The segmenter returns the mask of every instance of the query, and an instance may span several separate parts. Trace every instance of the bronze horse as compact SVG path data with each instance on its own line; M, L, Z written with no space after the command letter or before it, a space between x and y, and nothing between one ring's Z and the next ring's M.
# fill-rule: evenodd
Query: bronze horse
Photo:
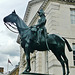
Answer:
M21 18L17 15L15 11L13 12L9 15L7 16L3 19L4 21L4 23L10 23L14 24L15 23L19 32L19 33L21 37L21 46L23 47L26 57L27 62L27 66L23 73L28 72L32 71L31 70L30 63L30 53L33 53L35 51L33 50L42 51L48 51L47 44L46 46L46 41L44 35L41 36L41 39L40 44L36 43L36 38L34 37L37 37L36 30L34 34L33 30L32 32L32 28L36 27L35 26L31 27L28 27ZM65 54L65 43L67 46L69 51L71 52L72 50L67 40L66 39L55 34L48 34L47 41L49 49L52 51L60 63L61 63L63 71L63 75L65 75L66 71L65 73L65 63L66 65L67 71L67 75L69 75L69 69L68 60ZM28 44L27 41L30 41Z

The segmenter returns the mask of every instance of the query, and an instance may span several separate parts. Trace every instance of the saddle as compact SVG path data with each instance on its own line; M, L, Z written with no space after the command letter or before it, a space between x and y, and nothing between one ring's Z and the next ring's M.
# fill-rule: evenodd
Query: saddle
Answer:
M40 35L40 39L39 44L42 40L43 42L43 38L45 40L46 39L45 34L45 33L44 29L41 29L40 27L40 31L41 31L39 35L38 32L39 28L35 26L31 26L30 28L32 33L32 39L31 40L35 41L37 44L38 40L38 36Z
M31 26L30 28L32 32L37 32L37 30L38 30L36 26Z

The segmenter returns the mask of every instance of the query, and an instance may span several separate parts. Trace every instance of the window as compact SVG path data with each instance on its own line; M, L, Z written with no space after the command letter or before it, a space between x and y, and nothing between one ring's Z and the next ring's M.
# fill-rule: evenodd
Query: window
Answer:
M73 50L73 57L74 67L75 65L75 43L72 44Z
M70 10L71 12L70 16L71 14L71 24L75 24L75 9L72 9Z

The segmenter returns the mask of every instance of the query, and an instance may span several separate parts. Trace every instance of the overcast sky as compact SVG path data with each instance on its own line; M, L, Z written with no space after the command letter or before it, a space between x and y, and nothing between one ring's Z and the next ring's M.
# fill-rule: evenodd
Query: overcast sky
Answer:
M23 19L27 5L27 3L31 0L0 0L0 67L4 67L4 71L7 72L7 66L8 60L9 58L13 65L12 67L9 63L9 67L8 70L11 71L15 66L16 65L17 65L20 60L20 51L19 44L16 43L17 38L18 34L16 34L8 30L5 26L3 22L3 18L8 15L15 9L16 13Z

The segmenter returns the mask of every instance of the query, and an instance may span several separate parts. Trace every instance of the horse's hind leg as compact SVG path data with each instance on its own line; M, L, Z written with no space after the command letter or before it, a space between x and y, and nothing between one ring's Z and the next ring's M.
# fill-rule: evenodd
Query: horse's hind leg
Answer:
M63 59L62 60L61 55L55 55L61 64L62 66L63 71L63 75L65 75L65 65Z
M62 56L65 62L67 70L67 75L69 75L69 71L70 73L69 69L68 60L64 52L62 55Z

